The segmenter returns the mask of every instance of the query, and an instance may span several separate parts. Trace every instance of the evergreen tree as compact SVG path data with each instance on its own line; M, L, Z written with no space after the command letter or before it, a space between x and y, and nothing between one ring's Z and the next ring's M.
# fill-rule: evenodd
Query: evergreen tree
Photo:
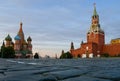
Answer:
M71 53L70 52L66 52L66 53L61 54L60 59L71 58L73 57Z
M35 59L39 59L39 54L37 53L35 53L34 57Z
M15 52L13 47L9 46L10 47L1 47L1 57L4 58L14 58L15 56Z
M1 50L0 52L0 59L1 57Z

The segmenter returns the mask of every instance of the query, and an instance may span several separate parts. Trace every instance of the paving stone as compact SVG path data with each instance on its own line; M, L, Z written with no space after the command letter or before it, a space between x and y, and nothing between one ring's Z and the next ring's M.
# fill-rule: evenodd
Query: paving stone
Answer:
M91 59L36 59L38 60L30 59L0 59L0 81L120 81L120 58L95 58Z
M26 75L16 76L18 75L14 76L10 76L5 78L0 78L0 81L38 81L42 78L45 78L42 76L38 76Z
M86 70L81 70L75 69L71 69L69 70L59 71L47 73L49 75L53 75L54 76L59 80L60 80L64 79L78 76L86 74L88 71Z
M90 76L100 78L106 79L115 80L115 81L120 80L120 70L116 69L110 69L112 70L109 69L107 70L103 70L95 72L89 73L88 76Z
M44 74L44 77L39 79L39 81L58 81L56 77L51 75L45 76Z
M61 81L113 81L111 80L103 79L91 77L85 76L81 76L79 77L71 78L63 80Z

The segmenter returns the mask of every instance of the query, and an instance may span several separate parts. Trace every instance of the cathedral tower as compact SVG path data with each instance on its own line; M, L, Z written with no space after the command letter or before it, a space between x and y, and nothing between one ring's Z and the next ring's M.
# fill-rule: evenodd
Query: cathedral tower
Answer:
M21 44L25 43L24 42L24 35L22 27L22 21L20 24L20 28L18 34L19 35L21 39L19 40L21 40Z
M102 48L104 44L104 32L101 28L99 22L99 15L98 15L96 10L96 6L94 3L94 9L92 18L92 22L89 30L87 34L87 42L90 43L90 42L95 43L98 45L98 49L97 47L98 50L96 51L102 52Z
M18 52L19 50L20 52L20 41L21 39L19 35L15 36L14 40L15 38L14 50Z

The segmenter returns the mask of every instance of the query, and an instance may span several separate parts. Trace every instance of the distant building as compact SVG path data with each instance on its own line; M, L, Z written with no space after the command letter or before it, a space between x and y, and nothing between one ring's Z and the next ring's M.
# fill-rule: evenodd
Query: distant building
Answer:
M116 44L120 43L120 38L115 38L117 39L113 39L111 40L111 44Z
M71 43L71 47L70 51L73 56L73 57L77 57L80 56L84 58L87 57L91 58L94 57L100 57L100 55L107 53L111 56L116 56L120 54L120 38L111 40L111 44L105 44L105 34L103 30L101 28L99 21L99 16L96 10L96 6L94 4L94 9L92 17L91 24L89 31L87 33L87 42L84 43L82 40L80 48L74 49L74 45L72 41Z
M22 21L20 24L20 28L17 34L14 39L16 41L14 42L13 43L12 39L8 33L8 35L5 39L6 43L5 42L5 47L12 46L14 47L15 53L16 58L26 58L24 57L28 58L32 58L33 57L32 50L32 43L31 45L32 40L30 36L26 39L28 40L25 40L23 31L22 26Z

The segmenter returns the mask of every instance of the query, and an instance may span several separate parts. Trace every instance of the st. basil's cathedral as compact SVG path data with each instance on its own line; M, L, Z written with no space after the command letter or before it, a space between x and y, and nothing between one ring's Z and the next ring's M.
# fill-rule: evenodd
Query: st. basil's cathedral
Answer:
M27 57L28 58L32 58L33 57L32 50L32 43L31 45L32 40L30 36L26 39L28 40L25 40L24 35L24 33L22 27L22 21L20 24L20 28L17 34L14 38L15 42L13 42L11 36L10 37L9 33L5 39L5 43L3 42L5 44L5 48L6 47L12 46L14 49L15 53L15 57L18 58L23 58Z

